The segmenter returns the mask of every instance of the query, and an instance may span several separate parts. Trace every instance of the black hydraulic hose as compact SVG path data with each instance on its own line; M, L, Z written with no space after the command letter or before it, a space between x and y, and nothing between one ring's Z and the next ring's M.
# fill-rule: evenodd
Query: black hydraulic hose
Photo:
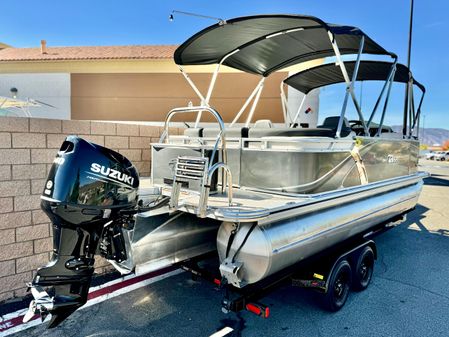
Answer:
M139 207L139 211L143 212L146 211L153 210L161 207L164 206L169 203L170 197L166 196L163 196L163 197L156 199L154 202L153 201L151 206L141 207Z
M151 206L140 206L137 208L121 210L120 213L122 215L133 215L137 213L144 212L160 208L160 207L164 206L169 203L169 199L171 199L167 196L163 196L163 197L157 199L153 202Z

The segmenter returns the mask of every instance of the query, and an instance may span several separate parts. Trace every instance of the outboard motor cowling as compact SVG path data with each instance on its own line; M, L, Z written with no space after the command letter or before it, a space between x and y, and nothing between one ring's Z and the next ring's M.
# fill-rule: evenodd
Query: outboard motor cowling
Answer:
M120 262L127 257L119 227L130 217L130 213L137 205L139 179L137 171L130 161L122 155L114 151L86 141L76 136L69 136L63 143L53 163L41 197L41 207L49 217L53 225L54 246L52 259L47 265L39 269L30 286L34 299L30 304L30 308L23 321L29 320L38 312L43 318L50 313L52 317L49 327L54 327L86 302L92 275L94 271L94 255L101 240L103 247L102 252L108 258ZM51 291L46 292L45 287L52 287Z

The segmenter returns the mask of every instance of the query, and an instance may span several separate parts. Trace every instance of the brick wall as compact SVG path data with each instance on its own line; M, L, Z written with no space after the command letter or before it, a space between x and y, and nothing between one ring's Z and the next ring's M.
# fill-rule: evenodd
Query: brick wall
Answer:
M24 118L0 117L0 301L25 295L25 282L31 281L35 269L48 261L52 247L51 228L48 217L40 210L40 197L48 171L59 147L67 135L75 134L97 144L111 148L121 153L134 163L141 176L150 176L150 142L156 141L160 135L161 128L156 126L84 121L76 121ZM97 272L102 272L108 263L101 259L96 259Z

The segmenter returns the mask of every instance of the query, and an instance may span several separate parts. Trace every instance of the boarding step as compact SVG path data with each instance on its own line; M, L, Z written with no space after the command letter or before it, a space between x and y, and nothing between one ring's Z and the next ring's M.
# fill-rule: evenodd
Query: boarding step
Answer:
M205 157L188 157L185 156L177 158L175 169L175 179L179 181L198 180L204 182L207 180L208 170L208 163L209 159Z
M170 206L173 210L179 208L179 199L181 188L184 185L189 186L192 181L198 182L199 187L199 196L200 194L198 209L201 210L205 207L204 203L207 202L207 197L209 193L208 179L209 167L209 158L205 157L199 157L181 156L177 158L175 166L172 191L171 193Z

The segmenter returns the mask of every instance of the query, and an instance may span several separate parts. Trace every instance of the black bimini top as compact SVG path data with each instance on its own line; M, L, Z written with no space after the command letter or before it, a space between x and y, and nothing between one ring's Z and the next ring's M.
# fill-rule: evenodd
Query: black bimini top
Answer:
M309 93L313 89L328 85L345 82L340 67L334 63L318 66L299 72L285 79L284 83L300 91L305 94ZM357 81L373 80L386 81L392 68L393 63L378 61L361 61L359 67L357 75ZM406 66L401 64L396 64L396 70L394 78L394 82L408 83L411 78L414 84L424 93L426 88L414 79ZM352 78L356 61L344 62L349 78Z
M317 18L309 16L291 15L258 15L231 19L223 23L218 23L207 28L194 35L177 48L174 54L174 61L180 65L194 65L217 64L227 55L233 52L238 51L224 59L224 65L247 72L267 76L274 71L302 62L335 55L329 35L336 41L341 54L357 54L359 49L361 36L365 37L363 53L371 54L386 55L396 58L395 54L388 52L356 27L328 24Z

